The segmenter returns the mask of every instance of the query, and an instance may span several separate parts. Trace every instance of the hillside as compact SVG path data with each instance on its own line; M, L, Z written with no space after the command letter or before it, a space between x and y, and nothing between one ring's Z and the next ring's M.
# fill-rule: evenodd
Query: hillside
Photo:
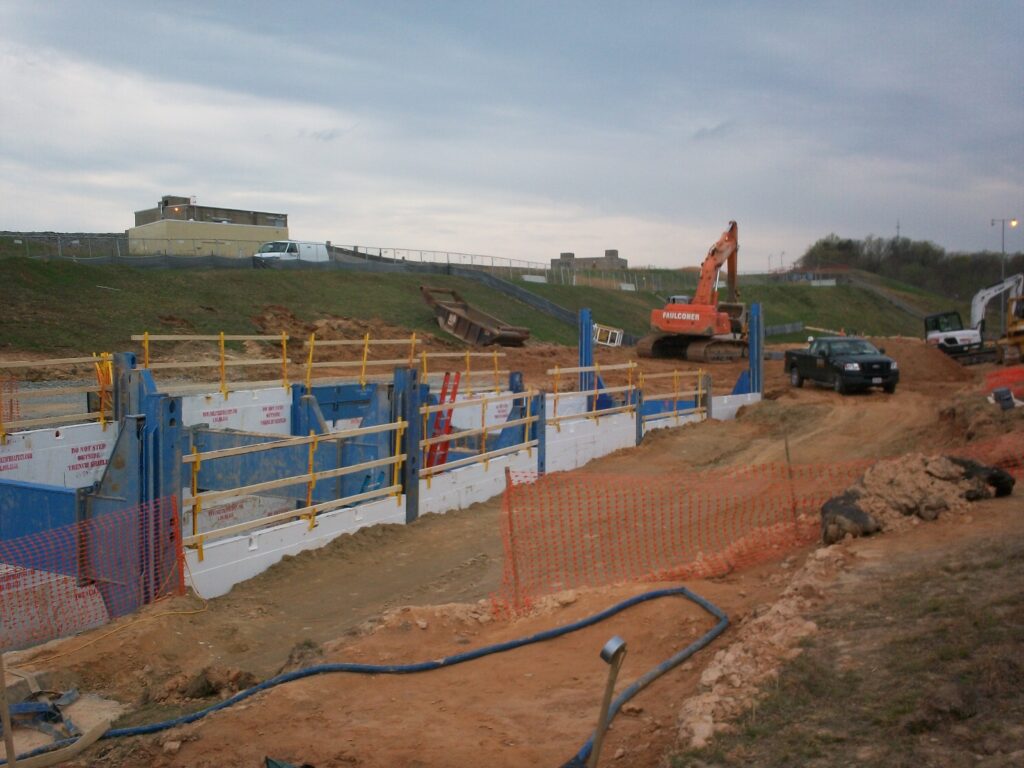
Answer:
M285 306L302 322L330 316L381 320L419 332L438 330L432 314L420 297L418 286L423 282L459 290L469 302L512 324L530 327L534 340L574 345L576 330L517 300L467 279L431 276L330 271L225 270L163 270L39 261L17 257L0 259L0 279L5 287L5 310L0 320L0 349L83 352L125 348L130 334L149 333L259 332L254 319L269 305ZM875 335L920 335L920 321L876 295L851 285L823 288L786 284L743 285L743 300L763 302L768 325L796 322ZM650 309L662 303L654 293L615 291L601 288L519 283L523 287L571 310L590 306L596 320L641 335L647 330ZM944 307L942 300L905 289L916 301Z

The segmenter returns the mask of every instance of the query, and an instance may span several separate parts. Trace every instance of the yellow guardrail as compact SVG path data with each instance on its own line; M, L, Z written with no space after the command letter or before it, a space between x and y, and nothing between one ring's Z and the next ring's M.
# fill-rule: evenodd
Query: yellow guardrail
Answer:
M42 387L35 389L23 389L16 378L5 376L0 379L0 445L6 444L9 433L14 430L95 420L100 422L104 431L113 414L113 355L107 351L86 357L58 358L30 361L16 361L0 362L0 371L41 369L58 367L71 368L88 364L96 378L96 385L56 387ZM32 415L22 418L21 401L47 400L68 395L95 393L99 396L98 410L88 411L73 410L65 412L64 407L76 408L75 404L39 404Z
M341 430L325 434L312 434L229 448L199 452L194 446L191 453L183 455L182 463L190 467L189 495L183 500L183 507L192 509L192 534L183 540L183 545L198 547L200 561L203 557L203 542L212 536L221 537L257 528L288 519L307 518L312 529L317 514L363 500L392 495L400 505L401 490L400 477L401 467L407 458L399 449L404 431L408 425L404 420L386 424ZM224 458L289 448L309 445L308 470L301 474L257 482L245 486L199 492L199 474L202 463ZM251 494L306 483L306 507L201 533L198 529L198 519L204 505L228 498ZM315 450L321 442L336 441L385 432L394 432L394 453L388 457L322 471L314 471ZM312 504L312 494L318 481L356 473L364 470L392 466L391 484L385 488L316 504Z

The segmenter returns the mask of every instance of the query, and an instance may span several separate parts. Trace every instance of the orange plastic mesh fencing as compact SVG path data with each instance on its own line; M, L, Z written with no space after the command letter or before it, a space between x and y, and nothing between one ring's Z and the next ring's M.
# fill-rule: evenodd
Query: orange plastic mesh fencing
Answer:
M987 374L985 378L985 387L986 391L991 392L996 389L1004 387L1010 389L1015 397L1019 399L1024 399L1024 366L1020 365L1010 367L993 371Z
M504 497L502 528L505 560L502 587L494 597L496 609L528 607L534 598L562 590L638 580L707 578L754 565L820 538L820 509L826 501L852 485L874 463L873 459L823 465L768 464L672 475L622 475L585 472L560 473L539 477L533 473L512 473ZM1014 433L954 452L1021 476L1024 436Z
M176 502L172 498L108 513L80 522L0 541L0 649L24 647L98 626L165 596L184 592L184 579L180 524Z

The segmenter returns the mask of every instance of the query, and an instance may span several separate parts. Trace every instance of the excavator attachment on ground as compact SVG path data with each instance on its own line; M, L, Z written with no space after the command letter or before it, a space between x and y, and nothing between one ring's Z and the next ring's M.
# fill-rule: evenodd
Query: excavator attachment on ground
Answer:
M664 308L651 310L651 332L637 343L637 354L641 357L674 357L699 362L725 362L737 360L746 355L748 349L746 305L738 301L739 295L737 287L738 227L733 220L727 229L709 251L702 264L696 290L693 296L671 296ZM718 303L718 287L722 266L727 266L727 281L728 301Z
M531 334L528 328L512 326L497 318L469 305L457 291L443 288L420 286L421 293L425 301L432 309L441 329L475 346L485 346L494 344L504 346L522 346Z

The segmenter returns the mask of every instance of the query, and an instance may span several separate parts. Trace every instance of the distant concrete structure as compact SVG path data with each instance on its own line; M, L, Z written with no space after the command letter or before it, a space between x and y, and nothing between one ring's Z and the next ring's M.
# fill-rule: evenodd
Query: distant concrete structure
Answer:
M588 270L613 271L618 270L628 270L627 260L620 258L617 249L608 249L603 257L589 258L577 258L573 252L562 252L558 259L551 259L551 269Z
M127 231L130 255L145 255L157 253L179 255L213 255L248 259L264 242L289 239L287 214L198 205L195 198L167 195L158 202L156 207L135 212L135 226Z

